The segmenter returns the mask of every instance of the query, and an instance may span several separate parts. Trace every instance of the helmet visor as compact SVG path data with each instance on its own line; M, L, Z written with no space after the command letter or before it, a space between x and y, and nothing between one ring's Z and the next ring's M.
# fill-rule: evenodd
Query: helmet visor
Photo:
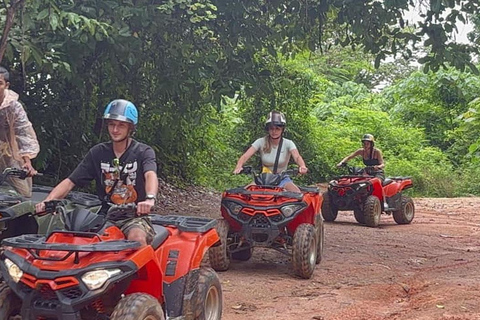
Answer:
M103 118L109 120L116 120L126 122L133 124L135 123L130 119L125 116L117 114L107 113L108 114L104 114Z

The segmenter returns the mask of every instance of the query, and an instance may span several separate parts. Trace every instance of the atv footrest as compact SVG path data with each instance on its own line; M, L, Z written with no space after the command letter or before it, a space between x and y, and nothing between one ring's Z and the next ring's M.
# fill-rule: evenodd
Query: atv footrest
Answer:
M164 216L155 214L150 216L151 222L154 224L166 226L176 226L179 230L187 232L196 232L203 233L215 227L216 223L216 219L214 219L203 217L181 216L177 215L170 215Z

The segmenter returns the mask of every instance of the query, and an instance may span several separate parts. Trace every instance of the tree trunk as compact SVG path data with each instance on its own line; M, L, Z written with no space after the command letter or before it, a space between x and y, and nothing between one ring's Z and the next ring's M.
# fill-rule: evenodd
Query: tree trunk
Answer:
M11 29L14 23L15 14L20 7L24 5L25 0L13 0L11 3L10 7L6 8L7 12L5 24L1 39L0 40L0 64L2 61L6 50L7 44L8 36Z

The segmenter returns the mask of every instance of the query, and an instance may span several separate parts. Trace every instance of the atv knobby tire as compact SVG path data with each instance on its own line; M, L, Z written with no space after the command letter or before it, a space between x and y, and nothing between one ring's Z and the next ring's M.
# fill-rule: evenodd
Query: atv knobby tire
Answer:
M324 231L324 225L322 216L318 213L315 217L315 224L317 239L317 243L316 260L316 264L319 264L321 261L323 256L324 244L324 240L325 236Z
M357 222L361 224L365 224L365 216L363 210L361 210L357 208L358 209L354 209L354 216Z
M364 204L364 212L365 224L370 227L377 227L379 224L381 213L381 205L380 200L375 196L372 195L368 196Z
M228 270L230 263L230 255L227 242L229 230L228 222L224 219L218 219L217 221L216 230L220 239L220 244L216 246L210 247L209 252L208 250L209 256L210 266L217 271L224 271Z
M223 299L220 281L215 271L211 268L201 267L197 277L190 277L188 281L193 281L196 283L189 283L185 286L189 288L194 288L194 292L191 297L184 296L184 314L185 320L219 320L221 319L223 304ZM185 299L192 299L190 301Z
M121 299L116 306L109 320L165 320L164 313L162 307L158 301L152 296L148 294L140 293L135 293L128 295Z
M245 243L241 246L242 250L241 251L233 252L231 254L232 259L235 260L244 261L248 261L252 256L253 251L253 247L249 244Z
M305 279L309 279L313 274L316 263L317 247L317 241L316 228L311 224L304 224L299 225L294 233L292 258L293 268L295 274Z
M0 319L4 319L7 320L11 318L11 317L20 316L20 309L22 305L21 301L16 294L11 291L7 284L2 281L0 284Z
M399 224L407 224L411 223L414 217L414 215L415 209L413 200L409 197L402 196L401 201L401 207L397 210L393 212L393 217L396 223Z
M335 207L331 202L330 196L328 191L322 194L323 199L322 203L321 212L324 220L330 222L334 221L337 217L338 213L338 208Z

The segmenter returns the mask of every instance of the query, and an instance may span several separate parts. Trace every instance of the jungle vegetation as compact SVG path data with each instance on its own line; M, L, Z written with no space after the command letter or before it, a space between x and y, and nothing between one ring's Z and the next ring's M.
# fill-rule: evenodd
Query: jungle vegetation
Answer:
M275 0L6 0L0 6L0 63L12 71L12 88L20 94L40 141L41 152L34 162L35 167L56 177L54 183L67 176L91 146L103 139L99 118L106 104L115 97L129 99L139 107L140 121L135 137L153 146L157 154L160 177L176 185L195 184L219 190L246 182L249 178L231 175L239 155L258 137L265 134L263 123L268 112L273 109L286 112L288 125L287 137L295 141L310 170L300 181L305 184L323 182L340 173L334 166L344 156L360 146L359 139L365 132L374 134L386 160L387 176L409 175L414 178L416 196L442 196L479 195L480 122L477 116L480 106L480 79L477 59L480 47L480 3L476 0L395 0L373 1L343 0L283 1ZM468 21L476 26L469 35L470 45L451 41L457 21ZM406 12L417 6L423 7L420 21L413 23L404 18Z

